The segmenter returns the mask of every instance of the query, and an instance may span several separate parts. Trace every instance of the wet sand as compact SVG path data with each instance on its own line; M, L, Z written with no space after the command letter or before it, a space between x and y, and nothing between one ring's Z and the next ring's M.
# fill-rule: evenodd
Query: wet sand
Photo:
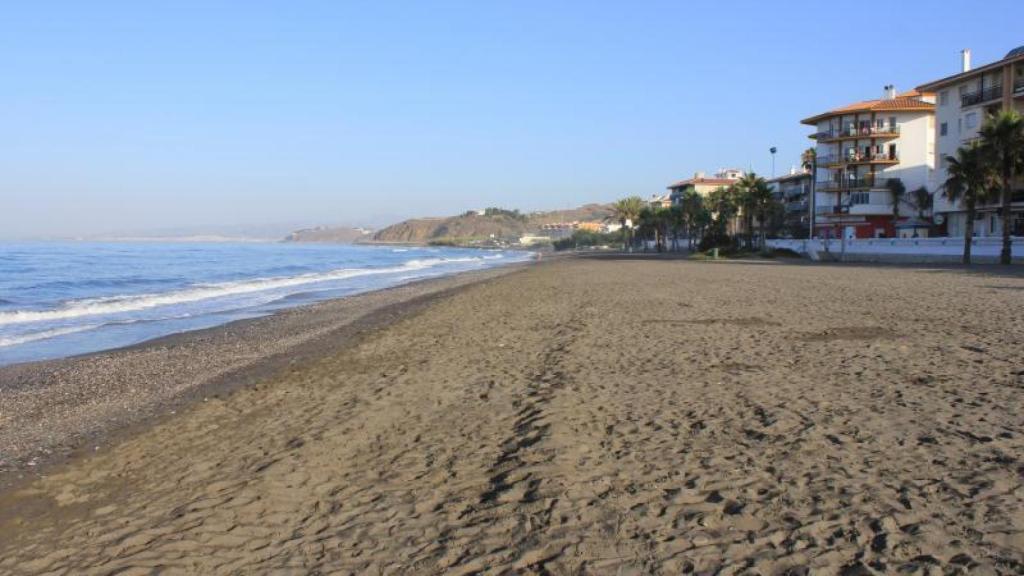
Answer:
M1018 273L882 267L578 257L524 268L495 279L465 285L395 313L371 329L321 337L315 353L299 342L283 356L297 358L189 407L0 495L0 573L312 573L795 574L947 573L1021 574L1024 564L1024 278Z

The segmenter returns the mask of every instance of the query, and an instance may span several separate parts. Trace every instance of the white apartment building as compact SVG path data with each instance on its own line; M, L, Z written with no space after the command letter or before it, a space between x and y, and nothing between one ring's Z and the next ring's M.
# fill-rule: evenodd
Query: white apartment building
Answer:
M938 192L934 195L934 211L937 224L944 224L948 236L963 237L966 218L965 208L958 202L950 202L943 194L942 187L946 179L947 157L954 156L958 148L977 137L980 128L988 115L1001 109L1015 109L1024 114L1024 45L1009 52L1003 59L975 69L971 67L969 49L961 52L961 72L923 85L917 89L937 93L935 136L938 161L931 187ZM974 229L976 237L1002 236L1002 225L997 201L979 206ZM1024 182L1018 181L1015 185L1013 203L1014 235L1024 236Z
M890 179L900 179L907 191L899 207L900 222L915 214L911 191L929 185L935 165L934 95L924 92L912 91L897 95L893 86L886 86L882 99L857 102L804 119L801 123L815 127L815 132L809 136L816 141L817 165L818 169L815 184L815 235L821 237L872 238L897 236L897 221L893 215L893 197L888 187Z

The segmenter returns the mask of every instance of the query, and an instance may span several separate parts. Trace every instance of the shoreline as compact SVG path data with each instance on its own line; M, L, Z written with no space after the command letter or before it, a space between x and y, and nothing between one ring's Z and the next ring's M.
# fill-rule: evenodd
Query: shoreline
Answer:
M131 345L61 358L0 365L0 493L44 475L47 471L83 454L101 449L212 397L218 397L273 376L292 365L311 362L351 345L360 336L471 285L511 274L536 263L532 260L481 270L466 271L279 310L267 315L231 321L221 325L160 336Z

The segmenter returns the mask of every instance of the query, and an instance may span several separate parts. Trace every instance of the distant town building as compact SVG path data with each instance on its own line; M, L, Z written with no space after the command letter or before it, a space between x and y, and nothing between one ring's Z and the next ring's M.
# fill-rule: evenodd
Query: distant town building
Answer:
M818 171L815 200L815 236L858 238L896 237L896 222L893 217L893 197L888 187L891 179L900 179L907 191L899 210L901 218L914 214L914 209L909 200L912 190L930 185L935 164L934 137L934 94L912 91L897 95L894 87L887 86L881 99L862 101L835 109L804 119L801 123L814 127L816 131L809 136L816 141Z
M557 239L570 237L576 230L592 232L607 232L609 227L608 223L596 221L573 221L571 222L562 222L550 223L542 225L540 231L540 235L552 239ZM616 224L616 230L621 229L621 225Z
M1001 60L976 68L971 67L969 49L961 52L961 69L959 73L920 86L918 90L938 93L934 133L938 157L932 185L937 192L934 197L934 210L937 222L941 221L950 236L963 237L966 217L965 208L958 202L951 202L944 197L941 189L947 177L947 158L955 155L958 148L979 136L978 132L987 115L1003 109L1014 109L1024 114L1024 45L1011 51ZM974 225L974 233L979 236L1002 236L1002 223L998 213L999 202L992 202L978 207L977 220ZM1024 236L1024 180L1015 181L1012 209L1014 235Z
M653 208L668 208L672 206L672 200L670 194L659 195L655 194L648 200L648 204Z
M705 197L716 189L730 186L736 183L745 173L740 169L721 169L712 177L705 177L705 172L696 172L693 178L683 180L670 184L667 188L670 192L668 196L670 205L677 205L681 203L683 197L691 190Z

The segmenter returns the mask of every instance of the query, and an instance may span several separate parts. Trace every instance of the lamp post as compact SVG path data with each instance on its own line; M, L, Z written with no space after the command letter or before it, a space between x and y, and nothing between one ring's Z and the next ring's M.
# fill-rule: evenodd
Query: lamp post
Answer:
M775 178L775 156L777 151L776 147L772 146L769 151L770 151L771 156L772 160L772 167L771 174L772 178Z

